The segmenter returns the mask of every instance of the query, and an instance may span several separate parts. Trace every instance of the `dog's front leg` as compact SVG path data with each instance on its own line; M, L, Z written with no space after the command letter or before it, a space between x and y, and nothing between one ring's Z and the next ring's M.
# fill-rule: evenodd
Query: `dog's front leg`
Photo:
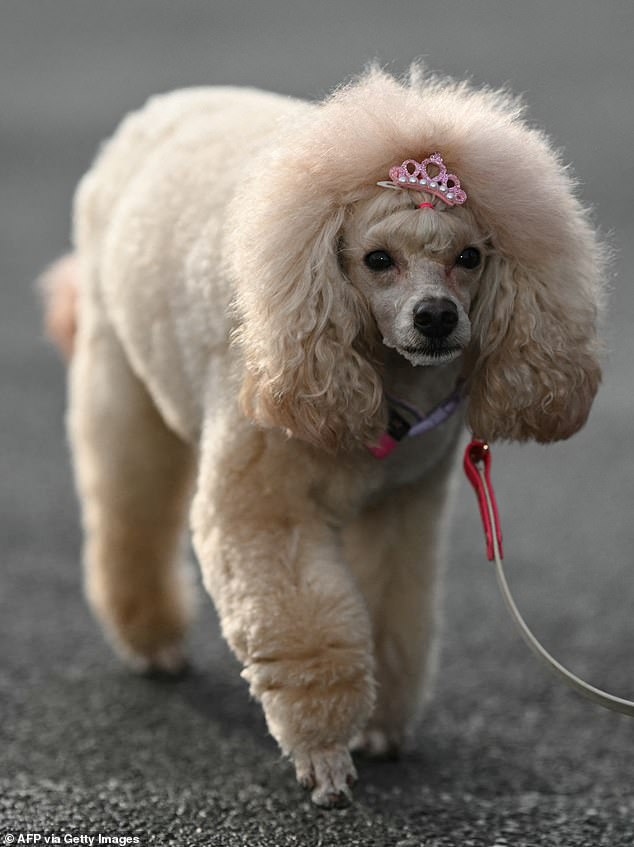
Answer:
M368 724L353 742L352 749L374 757L391 757L399 752L419 717L433 667L433 641L436 604L435 580L442 552L453 459L450 453L427 477L414 484L392 491L384 500L376 502L351 523L345 534L346 554L365 599L372 620L378 690L377 704Z
M243 676L249 683L252 694L262 702L269 728L285 754L293 759L300 784L312 789L313 802L326 807L347 802L356 775L347 747L352 736L364 726L374 704L374 687L371 630L365 604L344 561L338 531L327 524L319 506L311 499L308 468L300 457L288 454L295 448L272 435L251 431L232 451L229 459L214 447L203 447L199 483L192 511L194 541L205 584L219 612L223 634L244 666Z

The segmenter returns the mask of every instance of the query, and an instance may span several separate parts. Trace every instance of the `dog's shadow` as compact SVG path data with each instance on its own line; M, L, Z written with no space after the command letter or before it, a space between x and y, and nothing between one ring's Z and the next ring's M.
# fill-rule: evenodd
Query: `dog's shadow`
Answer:
M190 659L184 670L175 675L155 671L136 677L132 684L138 687L142 696L158 703L163 699L168 703L167 710L173 709L187 721L203 731L208 744L214 745L214 739L219 739L219 744L248 748L258 756L276 754L277 746L269 734L261 707L249 694L247 683L240 676L241 667L221 637L217 620L211 612L200 616L194 625L188 649Z
M145 678L148 684L176 695L205 720L221 727L224 736L234 733L248 732L254 741L267 735L266 725L261 708L249 695L246 684L240 679L238 669L228 674L226 662L218 664L214 663L206 667L191 664L182 674L170 675L156 673L148 674Z

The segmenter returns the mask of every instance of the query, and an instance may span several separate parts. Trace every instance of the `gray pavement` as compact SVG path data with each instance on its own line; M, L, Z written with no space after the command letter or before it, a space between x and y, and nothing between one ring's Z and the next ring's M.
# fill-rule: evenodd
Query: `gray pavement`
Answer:
M40 832L137 836L143 845L381 845L630 847L634 842L634 799L632 794L634 723L582 700L541 669L512 630L486 563L473 495L461 481L452 528L443 604L445 622L436 692L408 755L400 763L362 765L355 806L327 814L311 807L279 755L220 635L214 611L203 593L190 644L194 672L177 682L133 677L112 656L82 601L80 584L78 519L63 434L64 370L42 338L32 280L67 245L71 193L99 144L124 112L155 92L191 84L245 83L316 98L375 56L400 70L421 54L432 68L525 93L532 119L548 128L582 181L581 193L616 250L606 333L609 348L604 385L587 428L567 444L548 448L504 446L495 450L494 471L504 524L509 575L526 618L556 655L596 683L632 698L633 605L634 390L634 216L632 207L634 116L632 107L634 10L631 0L524 2L334 2L203 0L3 0L0 4L0 655L0 835Z

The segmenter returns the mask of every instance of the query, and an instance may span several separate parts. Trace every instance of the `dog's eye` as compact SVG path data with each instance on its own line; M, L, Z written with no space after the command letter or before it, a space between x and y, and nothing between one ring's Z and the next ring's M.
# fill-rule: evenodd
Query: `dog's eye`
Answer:
M456 265L471 270L477 268L481 261L481 255L479 250L474 247L465 247L456 259Z
M376 272L384 271L394 266L395 263L390 254L382 250L379 250L368 253L364 258L364 262L369 269Z

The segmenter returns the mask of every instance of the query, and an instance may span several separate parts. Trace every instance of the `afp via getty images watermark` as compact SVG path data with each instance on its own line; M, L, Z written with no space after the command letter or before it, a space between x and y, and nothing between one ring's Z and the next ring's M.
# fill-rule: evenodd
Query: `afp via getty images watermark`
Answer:
M132 835L98 833L94 834L78 834L66 832L33 832L24 831L20 832L5 832L0 839L0 844L9 846L16 845L84 845L88 847L100 847L100 845L127 845L141 845L140 837Z

